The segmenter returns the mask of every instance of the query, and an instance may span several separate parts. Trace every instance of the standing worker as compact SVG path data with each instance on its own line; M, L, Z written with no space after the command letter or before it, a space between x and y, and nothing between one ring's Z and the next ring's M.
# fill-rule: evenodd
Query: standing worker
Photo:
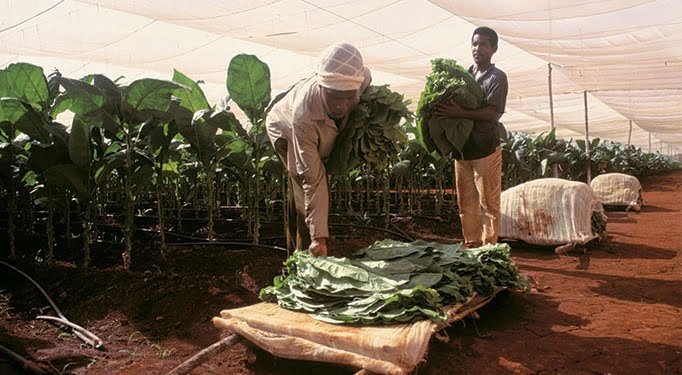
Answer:
M338 43L330 46L321 53L315 74L300 81L278 98L268 115L266 124L268 136L275 150L287 169L290 183L289 196L289 207L295 207L295 218L290 214L288 233L296 233L296 249L303 249L307 247L314 256L328 255L327 241L329 236L328 217L330 199L326 169L324 164L331 152L337 135L347 122L349 113L359 102L361 93L370 85L371 73L364 66L362 57L358 49L347 43Z
M471 248L491 243L497 243L499 230L502 154L499 138L499 120L505 110L508 87L506 74L490 62L498 47L498 36L493 29L486 27L479 27L472 32L471 47L474 63L468 70L482 87L484 94L484 103L481 108L472 110L464 109L453 101L436 106L436 115L465 118L474 120L474 125L470 135L463 147L461 156L455 156L455 166L456 188L465 247Z

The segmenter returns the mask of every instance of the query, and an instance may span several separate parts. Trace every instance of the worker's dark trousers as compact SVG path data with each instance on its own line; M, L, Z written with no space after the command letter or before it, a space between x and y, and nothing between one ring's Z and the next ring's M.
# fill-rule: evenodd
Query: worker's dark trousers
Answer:
M284 208L289 223L285 229L286 233L287 248L290 252L296 249L307 249L311 242L309 231L305 222L305 201L304 194L301 182L288 173L287 201ZM278 139L273 146L274 146L276 153L284 165L288 172L287 159L288 146L286 139Z
M307 249L311 242L310 234L305 222L305 208L303 188L299 181L290 175L289 177L287 213L288 217L288 221L287 246L288 250L292 250L291 247L295 245L295 249ZM295 244L292 237L295 232Z

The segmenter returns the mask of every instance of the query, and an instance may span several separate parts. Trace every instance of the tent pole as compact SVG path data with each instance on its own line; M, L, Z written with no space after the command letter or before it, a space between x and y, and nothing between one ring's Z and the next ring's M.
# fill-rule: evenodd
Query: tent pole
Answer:
M585 141L586 141L585 145L587 161L587 169L586 174L587 184L590 184L591 180L591 162L590 149L589 126L588 116L587 95L587 91L583 91L584 101L585 125Z
M550 126L551 130L555 130L554 113L553 99L552 78L552 66L551 61L548 65L548 90L549 98L550 120ZM553 178L559 178L558 167L556 163L552 163Z
M631 145L632 126L632 120L629 120L629 126L628 141L628 145Z
M651 133L649 133L649 147L648 151L650 154L652 150L651 139Z

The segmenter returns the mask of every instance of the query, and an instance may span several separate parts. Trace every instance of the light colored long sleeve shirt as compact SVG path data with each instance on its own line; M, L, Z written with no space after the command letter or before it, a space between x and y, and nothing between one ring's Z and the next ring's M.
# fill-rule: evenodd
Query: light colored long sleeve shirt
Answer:
M328 238L329 192L325 166L323 162L331 153L338 131L336 124L328 115L324 107L321 90L314 76L296 84L278 103L274 105L268 116L266 125L269 138L273 145L277 139L285 139L287 143L286 167L291 176L301 184L304 195L305 217L311 238Z

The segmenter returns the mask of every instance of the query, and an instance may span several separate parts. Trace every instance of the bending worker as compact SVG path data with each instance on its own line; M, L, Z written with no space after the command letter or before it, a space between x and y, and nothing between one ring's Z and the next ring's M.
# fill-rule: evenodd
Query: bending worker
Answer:
M295 221L292 213L289 220L289 233L296 233L296 249L308 248L314 256L328 255L327 241L329 236L328 219L330 198L325 163L332 150L337 135L347 122L349 113L359 102L361 93L369 86L371 75L368 69L364 67L362 56L355 47L347 43L339 43L330 46L321 53L315 74L298 82L287 91L274 105L268 115L266 124L268 136L275 150L287 169L290 183L289 196L289 207L295 207Z

